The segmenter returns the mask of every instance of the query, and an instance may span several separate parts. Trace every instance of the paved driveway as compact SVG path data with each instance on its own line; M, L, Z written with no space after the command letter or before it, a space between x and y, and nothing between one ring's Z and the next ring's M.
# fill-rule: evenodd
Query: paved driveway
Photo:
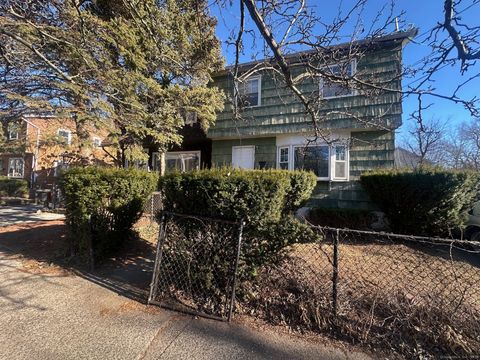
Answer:
M22 223L26 223L42 221L57 220L64 219L64 214L59 214L44 212L41 211L41 207L33 205L24 205L22 206L0 206L0 227L2 227Z

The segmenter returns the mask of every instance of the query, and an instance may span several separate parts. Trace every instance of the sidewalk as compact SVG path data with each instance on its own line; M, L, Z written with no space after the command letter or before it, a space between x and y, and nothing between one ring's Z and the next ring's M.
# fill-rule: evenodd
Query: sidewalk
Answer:
M63 214L50 213L41 211L42 206L32 205L21 205L17 206L0 206L0 227L2 227L22 223L28 223L42 221L60 220L65 218Z
M29 268L15 255L7 252L0 244L0 345L0 359L103 359L296 359L370 359L366 355L308 342L300 338L268 332L258 332L243 326L210 320L200 319L147 306L118 294L92 280L68 273L58 267Z

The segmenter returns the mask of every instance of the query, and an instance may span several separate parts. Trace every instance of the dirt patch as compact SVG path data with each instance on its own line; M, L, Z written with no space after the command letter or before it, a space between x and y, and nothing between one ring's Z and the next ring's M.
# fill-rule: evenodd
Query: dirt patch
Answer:
M400 244L378 244L367 243L355 245L340 245L338 284L338 316L333 316L332 305L333 248L329 245L299 244L292 247L288 257L279 265L263 269L257 283L244 289L239 310L244 314L260 318L285 330L305 334L323 333L354 344L362 344L375 352L393 350L399 355L415 358L429 359L439 355L468 356L480 352L480 269L466 261L452 260L438 254Z

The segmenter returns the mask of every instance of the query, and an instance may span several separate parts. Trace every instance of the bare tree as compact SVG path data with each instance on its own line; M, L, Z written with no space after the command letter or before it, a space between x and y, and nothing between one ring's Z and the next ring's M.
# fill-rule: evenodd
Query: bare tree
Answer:
M433 118L423 119L423 117L416 114L412 114L412 117L415 121L411 123L408 132L409 136L405 143L411 152L416 155L415 167L419 167L432 164L440 164L444 154L443 147L446 124L437 118Z
M449 137L442 142L441 149L444 154L443 158L446 165L453 168L460 168L465 169L480 170L480 122L477 118L468 122L461 123L450 135Z

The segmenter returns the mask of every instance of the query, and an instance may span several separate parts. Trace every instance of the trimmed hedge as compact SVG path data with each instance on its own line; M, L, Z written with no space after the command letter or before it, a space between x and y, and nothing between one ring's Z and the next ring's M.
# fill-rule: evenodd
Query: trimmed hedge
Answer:
M243 219L246 223L244 231L239 269L239 281L251 280L256 276L259 266L275 262L282 257L282 249L294 243L317 241L319 236L309 226L301 223L292 216L292 212L308 199L317 182L316 176L310 172L275 170L239 170L227 168L204 170L187 173L175 173L166 175L160 179L159 186L163 194L165 209L178 213L234 220ZM202 259L198 259L188 264L188 268L206 271L219 267L214 264L208 267L202 266ZM222 256L212 256L212 258L222 262ZM204 278L216 277L213 273ZM201 286L208 287L208 283Z
M157 174L134 169L127 169L92 167L75 167L67 170L61 175L60 184L66 201L66 223L68 227L68 235L72 248L72 253L83 257L87 256L90 248L90 241L92 246L94 257L100 259L107 256L123 242L131 236L131 231L134 224L140 217L147 198L155 189L158 179Z
M160 178L159 187L164 196L164 204L166 209L176 212L226 219L244 220L253 224L279 220L281 216L292 212L308 199L316 184L316 176L310 172L275 170L241 170L226 168L196 171L185 173L171 173Z
M28 181L23 179L17 179L9 178L5 176L0 176L0 197L27 197L29 193Z
M480 193L480 176L479 172L446 170L435 168L423 168L416 170L390 169L377 170L365 173L361 177L361 183L374 202L386 213L393 231L399 233L429 236L449 236L453 230L463 228L467 217L467 213L478 198Z

